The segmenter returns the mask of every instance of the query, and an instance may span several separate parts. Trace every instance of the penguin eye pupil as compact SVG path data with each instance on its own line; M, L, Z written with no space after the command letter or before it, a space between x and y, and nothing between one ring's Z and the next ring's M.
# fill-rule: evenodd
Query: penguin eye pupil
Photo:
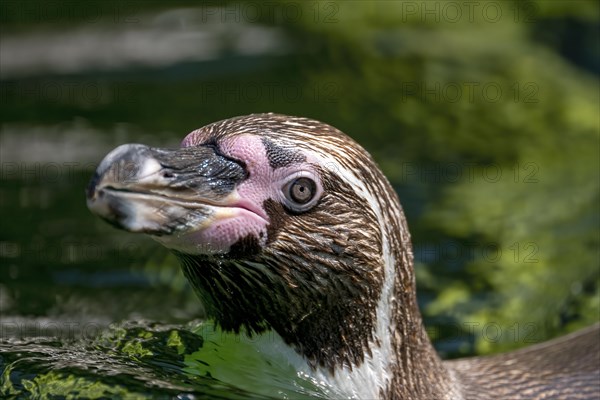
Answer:
M296 178L293 182L292 180L289 190L289 199L298 204L305 204L312 200L316 192L316 185L314 181L306 177Z

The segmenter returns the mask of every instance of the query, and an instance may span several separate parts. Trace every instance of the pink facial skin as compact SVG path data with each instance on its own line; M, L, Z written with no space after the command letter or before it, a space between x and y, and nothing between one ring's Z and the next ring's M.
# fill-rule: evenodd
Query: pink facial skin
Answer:
M168 247L197 254L223 254L228 252L233 244L250 235L254 236L262 247L266 243L269 218L263 207L265 200L272 199L279 201L284 201L284 196L281 190L288 181L299 176L309 176L317 182L317 187L321 188L318 176L312 165L307 162L295 164L288 167L274 169L270 166L264 145L259 136L251 134L243 134L223 138L219 143L219 149L225 155L244 162L248 172L248 177L244 182L240 183L228 199L228 204L224 207L215 207L216 219L197 230L194 229L176 237L166 238L160 238L161 242ZM182 147L190 147L201 144L205 139L199 131L193 131L183 140Z

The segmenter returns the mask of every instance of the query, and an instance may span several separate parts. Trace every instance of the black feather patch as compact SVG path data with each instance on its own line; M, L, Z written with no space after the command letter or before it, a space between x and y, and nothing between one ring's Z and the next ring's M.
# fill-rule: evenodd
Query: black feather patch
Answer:
M270 166L274 169L285 167L291 165L295 163L304 162L306 159L304 155L298 151L282 147L277 145L269 139L263 137L262 141L265 147L267 156Z

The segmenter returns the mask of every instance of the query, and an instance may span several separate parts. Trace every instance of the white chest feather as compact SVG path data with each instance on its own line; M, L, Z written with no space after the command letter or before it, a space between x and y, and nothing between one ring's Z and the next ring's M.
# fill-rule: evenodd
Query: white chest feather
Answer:
M347 367L336 368L332 374L329 370L319 368L315 370L292 348L284 343L282 339L275 333L271 332L267 334L273 340L257 342L255 346L256 350L271 360L280 360L290 365L296 372L297 378L306 381L319 388L324 398L342 399L376 399L380 397L381 390L387 388L390 378L388 374L389 369L390 354L381 348L372 347L372 357L367 356L364 361L359 367L353 366L351 369Z
M205 340L202 349L185 357L188 373L203 376L210 376L224 383L229 384L253 394L285 399L319 398L326 399L379 399L380 390L385 387L389 381L387 374L390 356L379 348L373 348L373 357L367 357L360 367L336 369L332 375L328 370L314 369L292 348L285 343L278 334L272 331L250 338L243 334L237 335L214 329L212 323L206 323L195 329Z

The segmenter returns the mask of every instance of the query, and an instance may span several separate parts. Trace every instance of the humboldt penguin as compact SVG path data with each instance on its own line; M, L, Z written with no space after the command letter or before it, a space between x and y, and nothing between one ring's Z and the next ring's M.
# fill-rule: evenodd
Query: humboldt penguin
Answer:
M126 143L109 153L99 165L87 189L87 204L91 211L118 228L149 235L175 253L202 302L208 315L222 330L251 335L274 331L289 351L290 361L300 372L336 388L344 397L362 399L571 399L600 399L600 327L596 326L559 339L501 355L442 362L429 340L418 309L410 234L397 194L371 157L360 145L332 126L313 120L269 113L242 116L213 123L188 134L179 149L164 149Z

